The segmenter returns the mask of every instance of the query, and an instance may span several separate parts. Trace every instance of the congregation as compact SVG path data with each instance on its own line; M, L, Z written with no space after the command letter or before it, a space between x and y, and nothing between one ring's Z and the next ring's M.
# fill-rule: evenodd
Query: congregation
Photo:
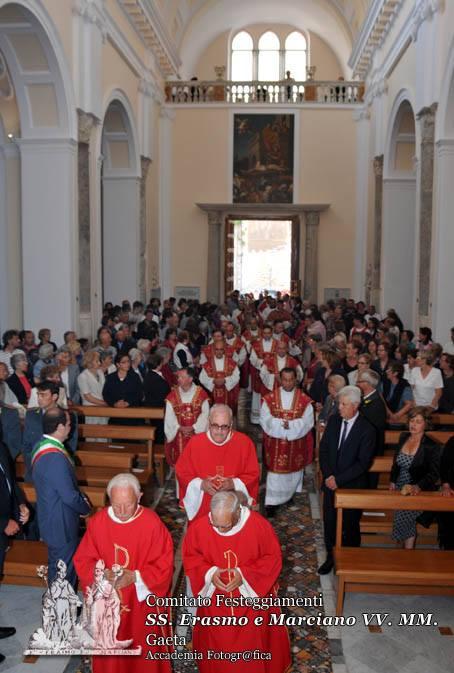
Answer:
M427 434L432 414L454 414L454 326L443 344L434 342L430 328L421 327L416 335L391 308L384 315L361 301L341 299L320 306L287 294L264 292L258 299L235 291L220 305L170 298L165 301L106 303L94 344L67 330L57 346L49 329L41 328L36 338L31 330L6 330L0 355L0 468L2 508L1 567L7 557L10 538L19 537L47 542L49 583L57 575L59 559L66 563L70 584L89 586L98 559L105 561L105 578L111 582L118 544L130 551L120 584L122 605L130 607L120 626L119 637L132 636L149 650L143 631L149 594L169 596L173 564L172 542L164 523L147 507L141 506L142 486L132 474L117 474L106 487L111 505L95 514L83 487L78 485L73 464L78 447L78 407L97 407L101 416L87 415L85 423L93 425L144 425L140 417L110 418L101 409L162 408L162 418L154 419L156 445L163 445L167 467L175 472L177 496L189 523L183 546L183 563L188 582L188 595L254 597L275 595L282 562L281 551L271 524L277 513L290 505L303 488L305 468L314 462L320 469L326 559L317 571L323 575L335 570L336 519L335 494L338 489L378 489L378 475L368 471L374 458L385 455L385 432L391 430L400 432L392 463L389 490L414 494L440 490L444 496L454 497L454 437L441 447ZM230 671L229 664L208 662L207 650L246 651L253 641L260 651L273 653L272 662L252 662L247 671L290 672L290 649L285 628L254 629L250 622L247 630L229 627L221 632L198 624L193 633L195 648L201 651L200 672ZM424 522L424 511L394 511L391 540L409 550L417 544L417 525ZM343 511L342 544L351 548L361 546L360 509ZM439 548L454 551L454 515L447 513L437 515ZM263 437L238 431L237 417L240 394L250 402L250 425L259 427ZM37 493L36 509L26 502L13 468L19 456L25 464L24 481L33 483ZM130 671L170 671L170 664L154 661L155 669L140 662L127 666ZM93 670L123 671L121 659L107 668L95 658ZM80 523L88 517L87 531L80 543ZM13 627L2 627L0 638L15 633ZM210 616L212 608L202 609L197 614Z

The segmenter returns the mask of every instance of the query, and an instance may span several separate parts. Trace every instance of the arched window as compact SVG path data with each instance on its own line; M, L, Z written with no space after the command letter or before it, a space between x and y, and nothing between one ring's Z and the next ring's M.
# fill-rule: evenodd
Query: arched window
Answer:
M253 79L253 41L251 36L245 30L236 35L232 42L232 52L231 79L234 81L248 81Z
M288 35L285 42L285 72L290 71L292 78L297 81L304 81L306 77L307 51L307 45L306 40L302 33L295 31Z
M260 37L258 45L259 49L258 62L258 80L263 81L277 81L281 79L280 68L280 43L276 34L271 31L267 31Z

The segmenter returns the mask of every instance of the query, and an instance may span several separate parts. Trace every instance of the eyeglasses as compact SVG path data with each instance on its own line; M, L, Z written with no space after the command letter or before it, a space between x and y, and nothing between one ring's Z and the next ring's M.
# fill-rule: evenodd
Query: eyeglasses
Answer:
M228 431L231 427L231 425L223 424L225 425L220 425L212 423L210 423L210 428L215 431L218 432L224 432Z

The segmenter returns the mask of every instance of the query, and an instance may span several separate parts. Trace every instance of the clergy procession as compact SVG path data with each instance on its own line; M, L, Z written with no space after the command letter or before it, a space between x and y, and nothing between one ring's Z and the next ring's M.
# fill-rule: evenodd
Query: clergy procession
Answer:
M203 673L288 673L299 669L296 625L332 619L319 599L319 577L340 571L340 547L359 548L365 542L362 508L345 508L341 517L336 511L338 493L405 492L415 496L430 490L454 497L453 438L444 445L426 433L429 419L454 414L454 327L444 345L433 343L429 327L414 335L392 309L382 316L371 305L344 299L318 306L288 294L241 295L235 290L222 305L174 299L105 305L97 340L92 344L68 330L61 346L56 345L48 328L39 332L6 330L0 357L2 520L1 563L7 580L20 545L29 545L24 562L40 565L32 550L44 549L50 597L64 565L67 583L84 598L87 624L109 651L119 643L130 643L142 653L134 656L101 653L91 658L92 673L199 671ZM416 548L421 511L395 510L389 531L391 544L408 550ZM426 525L437 528L436 543L442 550L454 550L454 512L445 511ZM321 498L325 552L319 564L315 550L317 530L309 512L308 491ZM397 432L387 477L371 470L377 459L387 459L389 431ZM0 628L0 639L15 635L14 624ZM302 574L298 579L291 574L296 566ZM45 633L55 642L55 628ZM75 622L65 632L77 631Z

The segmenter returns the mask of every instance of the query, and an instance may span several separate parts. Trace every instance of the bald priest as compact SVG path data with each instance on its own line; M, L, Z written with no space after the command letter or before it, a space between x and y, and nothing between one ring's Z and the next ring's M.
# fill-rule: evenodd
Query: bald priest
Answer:
M220 491L211 498L210 511L190 525L184 540L182 553L185 572L189 578L194 595L207 599L198 609L194 619L193 640L194 650L202 654L202 659L197 661L200 673L227 673L234 670L243 673L288 673L291 669L290 643L287 628L279 621L280 609L274 605L277 595L277 582L282 566L281 548L277 537L268 521L259 514L241 505L237 493ZM258 603L262 599L269 601L268 610Z

